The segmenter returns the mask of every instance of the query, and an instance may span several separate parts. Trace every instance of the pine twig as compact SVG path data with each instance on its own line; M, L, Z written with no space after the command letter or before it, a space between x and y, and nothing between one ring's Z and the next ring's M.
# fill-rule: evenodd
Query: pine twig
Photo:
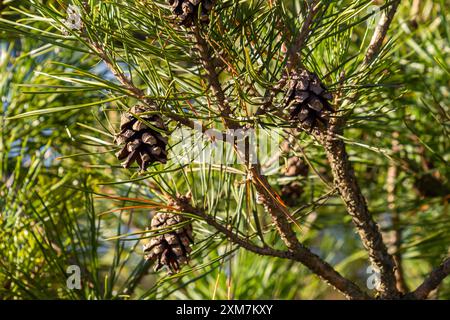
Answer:
M396 206L396 195L395 191L396 189L395 184L398 173L398 168L395 161L391 160L388 168L386 185L387 191L387 198L388 206L392 216L392 221L393 237L391 245L393 252L393 258L396 266L395 273L397 289L403 294L409 291L405 280L402 259L402 255L400 251L402 240L402 231L400 223L400 216ZM396 155L400 150L399 141L397 140L398 136L398 132L393 132L392 151Z
M336 137L336 131L341 134L341 130L332 125L325 133L320 133L316 136L324 148L333 173L334 183L338 189L348 212L351 217L363 244L368 252L370 260L374 266L380 273L380 283L379 290L382 298L398 298L400 295L396 287L396 280L394 272L395 266L393 258L388 252L383 240L378 226L369 212L365 198L362 193L358 183L351 163L347 154L344 141L340 138Z
M193 26L193 32L196 43L196 47L200 55L201 62L205 69L209 84L217 100L217 103L223 120L226 126L231 129L235 129L239 127L239 124L231 118L232 114L230 106L226 98L223 90L219 80L219 76L216 71L215 67L211 60L210 52L210 48L208 44L201 33L199 26Z
M450 258L446 258L440 265L431 272L421 285L412 292L407 295L406 298L413 299L426 299L431 291L435 290L446 277L450 275Z
M308 1L311 3L308 4L309 8L307 15L298 35L297 35L287 53L287 72L291 71L294 69L298 68L299 64L301 64L301 51L309 34L311 30L311 26L314 20L314 18L319 10L320 6L320 1L316 0L312 1Z
M400 0L394 0L390 8L382 14L374 32L363 62L363 66L370 64L373 60L378 54L380 50L394 16L400 3Z

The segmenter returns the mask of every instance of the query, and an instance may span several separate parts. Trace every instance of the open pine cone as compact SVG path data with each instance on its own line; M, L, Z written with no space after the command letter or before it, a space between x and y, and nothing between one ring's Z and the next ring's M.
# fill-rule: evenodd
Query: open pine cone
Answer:
M323 112L332 112L334 111L329 102L332 98L332 95L320 81L317 75L306 70L303 70L299 73L294 73L288 81L288 90L284 101L284 105L289 111L291 120L298 121L303 125L311 129L317 126L319 123L326 126L327 122Z
M302 159L296 156L291 157L287 159L286 167L284 171L285 176L292 177L301 175L306 177L308 175L309 167L307 163Z
M169 4L172 8L172 12L177 20L178 20L179 24L187 27L191 26L197 19L199 16L200 22L205 23L209 22L209 14L214 4L215 0L169 0ZM199 13L199 8L200 10L200 16Z
M138 105L131 108L129 112L122 114L121 118L120 131L115 138L115 142L119 145L123 145L122 149L116 153L117 158L123 161L121 166L128 168L133 162L137 163L143 172L151 163L157 162L166 163L167 159L166 147L167 143L167 138L162 136L161 133L154 129L157 128L161 130L166 130L164 123L159 115L151 114L150 115L142 114L150 110L142 106ZM152 125L152 128L146 124Z
M155 267L155 271L158 271L161 267L166 266L172 274L180 271L182 265L187 263L189 259L189 255L192 250L190 246L193 241L192 224L188 223L181 226L176 226L188 221L186 218L178 214L158 212L153 218L151 222L151 230L164 229L157 232L159 233L164 233L152 238L144 247L145 258L148 260L157 259ZM171 227L176 228L169 231L166 229Z

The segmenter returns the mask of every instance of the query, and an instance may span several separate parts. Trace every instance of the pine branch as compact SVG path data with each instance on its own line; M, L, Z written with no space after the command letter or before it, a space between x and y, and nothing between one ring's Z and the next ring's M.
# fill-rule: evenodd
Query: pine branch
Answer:
M396 281L394 272L395 268L395 264L393 258L388 252L379 229L368 210L367 204L359 186L352 165L349 160L344 141L337 136L342 135L344 118L340 117L331 118L331 124L328 131L323 132L315 131L315 136L324 148L329 161L334 179L334 185L339 191L346 207L356 227L364 246L368 251L372 263L380 273L380 279L381 285L379 289L383 298L398 298L400 294L396 287Z
M365 293L355 284L338 273L333 267L296 241L295 250L283 251L274 249L270 247L260 247L251 243L248 239L244 239L229 229L218 222L211 216L205 213L202 209L196 208L185 202L174 199L178 206L183 212L197 215L210 225L220 232L227 236L230 241L242 247L247 250L260 255L276 257L296 261L303 264L327 283L342 293L349 299L370 299L370 297ZM283 221L281 222L283 230L290 227L285 226Z
M368 209L366 201L357 181L352 164L349 160L344 141L338 137L343 135L344 118L337 116L330 121L330 125L327 131L323 133L316 133L316 137L324 148L332 170L335 185L338 189L360 237L364 246L368 252L371 262L380 273L380 285L378 288L382 298L400 298L400 293L396 285L397 281L395 275L396 266L393 256L389 254L377 224L373 219ZM378 24L362 64L362 68L371 62L378 54L394 16L400 1L396 0L388 12L383 14ZM346 98L346 102L353 101L356 97L354 94Z
M393 236L391 247L393 251L393 257L396 267L395 274L397 285L397 289L403 294L409 291L405 280L402 260L402 256L400 249L402 242L402 231L400 223L400 216L396 206L396 181L398 174L398 168L396 162L391 159L387 173L386 187L387 191L387 199L388 207L391 213ZM398 133L397 131L392 134L392 152L397 155L400 151L400 147L398 139Z
M400 0L394 0L389 10L385 11L380 18L366 53L363 63L364 66L370 64L376 57L381 49L382 45L395 14L400 3Z
M276 194L272 187L261 173L259 164L251 165L247 163L248 170L252 177L252 181L260 195L262 195L263 204L270 215L282 240L293 254L305 265L315 273L322 277L327 281L336 277L336 271L317 256L313 254L300 243L289 222L288 218L294 221L289 212L281 202L277 199ZM198 28L194 28L194 35L195 35L202 62L207 72L209 83L217 99L223 120L227 129L234 129L238 126L236 122L228 120L231 113L228 105L225 100L218 76L213 66L210 62L208 43L203 39ZM309 15L311 21L307 22L295 44L301 46L307 35L312 18L318 8L314 8ZM248 159L247 155L240 152L235 145L235 150L240 157L245 161ZM338 281L339 288L344 288L341 282Z
M345 120L341 117L336 117L331 120L335 123L329 127L332 129L324 134L319 133L315 135L324 148L333 173L335 186L339 191L349 213L356 227L364 246L368 251L372 263L380 273L380 280L381 284L379 290L383 298L398 298L400 295L396 287L396 281L394 272L395 268L395 264L393 258L388 252L379 229L368 210L366 201L357 182L352 165L349 160L345 148L345 144L342 139L337 138L337 134L342 134L342 128ZM319 6L315 6L310 8L301 32L288 53L289 69L295 68L300 62L300 56L298 53L301 49L308 34L310 25L317 11ZM375 54L381 45L394 14L388 22L382 23L377 32L379 35L373 38L380 39L380 32L383 32L381 43L375 42L368 56L370 59ZM290 248L297 245L291 233L287 230L282 230L283 224L276 226L279 230L280 234L284 234L284 239ZM272 210L272 214L276 212L276 208L267 207ZM276 215L272 217L277 221L278 217Z
M406 298L413 299L426 299L430 293L432 291L436 289L446 277L450 275L450 258L446 258L441 265L440 265L430 273L428 277L424 281L423 283L412 292L407 295Z

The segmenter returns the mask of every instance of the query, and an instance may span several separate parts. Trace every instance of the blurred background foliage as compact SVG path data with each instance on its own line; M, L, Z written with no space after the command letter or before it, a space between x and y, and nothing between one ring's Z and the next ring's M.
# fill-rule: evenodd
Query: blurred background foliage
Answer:
M274 258L258 256L235 246L200 219L194 223L196 243L190 264L175 275L152 271L151 264L143 259L142 245L149 239L144 232L157 206L148 202L164 203L163 193L174 195L192 193L193 201L200 204L221 221L229 221L238 232L255 240L282 247L264 210L255 200L255 191L245 182L246 177L239 163L225 167L198 163L180 164L174 156L166 165L153 165L145 174L121 168L114 155L113 137L119 123L119 113L136 103L135 99L122 89L106 66L90 49L92 43L101 43L112 61L162 107L162 112L172 112L220 128L213 97L209 94L189 34L171 24L168 8L163 1L86 1L90 14L83 16L83 34L62 29L68 2L55 0L27 1L3 0L0 4L0 93L2 105L0 119L0 299L314 299L343 298L300 264ZM448 4L445 0L402 1L381 55L363 71L358 69L371 35L381 1L322 1L321 11L303 52L303 64L317 73L330 88L344 97L356 93L356 98L345 106L348 119L345 137L352 162L372 212L382 228L386 242L395 251L395 233L401 230L401 244L398 250L402 257L405 280L410 289L420 284L424 276L448 254L450 240L449 193L449 139L450 32ZM224 0L218 5L206 29L214 51L213 56L221 55L220 76L236 116L265 130L286 126L271 112L257 119L251 117L262 103L267 91L280 76L285 63L282 48L287 36L300 28L303 15L300 1L253 1ZM344 275L366 288L368 259L339 198L318 175L329 181L331 177L323 151L309 135L301 132L297 137L304 152L281 153L282 163L294 154L308 159L312 167L306 175L288 178L281 172L268 177L280 193L284 185L296 179L303 190L290 204L300 227L298 231L300 239ZM66 285L69 265L80 265L82 274L82 290L69 290ZM433 297L450 299L450 282L448 278ZM169 144L172 149L180 142L173 136ZM173 132L179 127L176 123L167 122ZM275 105L280 103L282 96L276 96ZM81 2L74 0L73 4L83 7Z

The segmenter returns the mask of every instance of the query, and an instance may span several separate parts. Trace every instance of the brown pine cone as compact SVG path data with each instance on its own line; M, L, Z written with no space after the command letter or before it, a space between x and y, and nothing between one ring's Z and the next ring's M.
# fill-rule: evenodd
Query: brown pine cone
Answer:
M281 191L281 197L284 202L289 206L294 206L298 204L299 200L302 195L304 191L304 189L300 182L296 181L294 181L282 186Z
M303 125L311 129L317 126L319 123L326 126L327 122L326 118L324 116L324 112L332 112L334 111L329 102L332 98L332 95L320 81L317 75L306 70L302 70L301 72L292 74L290 79L287 83L288 89L284 102L284 105L288 110L290 114L290 119L294 121L298 121Z
M122 149L116 153L117 158L123 161L121 166L128 168L135 160L143 172L152 163L156 162L167 163L167 157L166 148L167 142L167 138L162 136L162 134L155 129L162 131L166 130L164 123L159 115L153 114L148 115L143 113L150 111L146 108L138 105L131 108L129 112L122 114L121 118L120 131L115 138L115 142L119 145L124 145Z
M300 158L296 156L291 156L287 161L286 167L284 173L285 176L292 177L301 175L306 177L307 176L309 171L309 167L307 163Z
M166 266L170 273L176 273L180 271L181 265L186 264L189 260L189 255L192 250L190 246L193 242L192 225L186 218L178 214L158 212L153 218L151 222L151 229L153 230L157 229L158 235L152 238L144 247L145 259L149 260L156 259L155 271L158 271L161 267Z
M209 14L213 7L215 0L169 0L169 4L172 8L172 12L179 24L187 27L191 26L197 19L199 16L200 22L205 23L209 22ZM200 10L200 17L199 14L199 8Z

